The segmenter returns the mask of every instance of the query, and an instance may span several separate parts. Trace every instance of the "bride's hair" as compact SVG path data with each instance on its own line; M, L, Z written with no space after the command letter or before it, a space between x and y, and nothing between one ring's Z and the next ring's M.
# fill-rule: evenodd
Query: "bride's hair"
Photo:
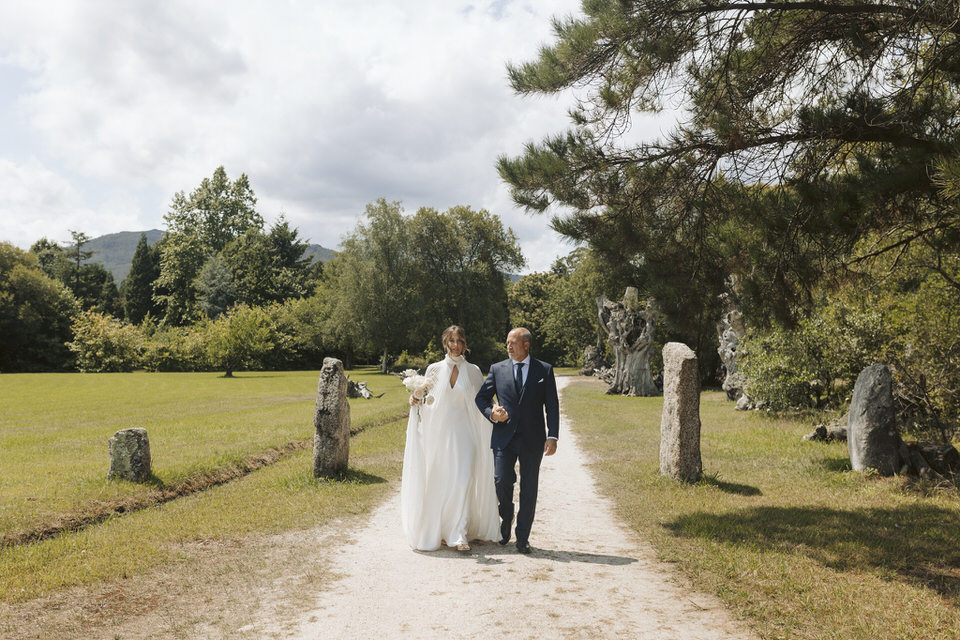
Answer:
M464 329L457 325L451 325L443 331L441 338L442 345L446 348L448 342L452 337L457 336L464 344L463 352L469 354L470 350L467 343Z

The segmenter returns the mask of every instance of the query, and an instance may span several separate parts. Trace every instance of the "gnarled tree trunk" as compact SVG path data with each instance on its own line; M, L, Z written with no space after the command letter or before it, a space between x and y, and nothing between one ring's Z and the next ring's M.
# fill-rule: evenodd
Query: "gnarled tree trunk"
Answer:
M637 288L628 287L622 302L609 301L605 296L598 297L597 302L600 325L607 334L609 343L615 356L614 379L607 393L631 396L652 396L659 395L659 391L654 383L649 367L650 348L653 342L654 321L656 313L651 303L643 307L639 303Z
M739 342L745 335L745 328L740 310L732 309L724 314L718 326L718 335L719 345L718 350L725 372L725 378L722 387L730 401L737 401L743 393L743 382L742 377L738 370L738 356Z

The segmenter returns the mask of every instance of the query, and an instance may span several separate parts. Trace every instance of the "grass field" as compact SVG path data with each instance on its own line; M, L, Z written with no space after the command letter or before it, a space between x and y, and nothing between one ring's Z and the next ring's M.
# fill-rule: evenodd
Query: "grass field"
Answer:
M312 417L318 372L271 372L222 378L215 374L65 374L3 375L0 380L0 533L33 528L94 505L169 486L240 464L247 456L313 437ZM407 394L397 378L367 371L351 371L352 378L367 381L374 393L387 392L380 400L350 400L353 428L374 424L351 439L350 471L342 481L314 481L310 448L291 453L277 463L222 486L36 543L0 548L0 601L24 600L64 586L117 578L177 557L175 543L192 540L230 538L315 525L337 515L365 511L400 472ZM132 426L148 428L155 481L144 485L105 479L108 468L107 439L118 429Z
M624 398L603 395L604 386L594 381L572 383L564 393L565 408L589 453L603 492L613 498L621 516L642 537L651 541L662 558L675 564L694 586L716 593L765 638L896 639L960 638L960 494L954 489L907 486L902 478L883 478L851 472L845 444L801 443L801 436L812 429L808 422L750 412L736 412L722 393L704 393L701 399L703 481L690 487L658 475L661 398Z

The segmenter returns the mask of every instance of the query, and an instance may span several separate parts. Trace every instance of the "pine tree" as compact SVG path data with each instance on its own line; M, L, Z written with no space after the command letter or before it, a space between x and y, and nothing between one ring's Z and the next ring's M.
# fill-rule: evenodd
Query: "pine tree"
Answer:
M159 275L159 254L149 246L146 235L142 234L135 250L130 270L125 280L123 288L124 293L123 298L124 311L129 322L139 324L148 313L157 314L157 306L153 299L153 291L154 283Z

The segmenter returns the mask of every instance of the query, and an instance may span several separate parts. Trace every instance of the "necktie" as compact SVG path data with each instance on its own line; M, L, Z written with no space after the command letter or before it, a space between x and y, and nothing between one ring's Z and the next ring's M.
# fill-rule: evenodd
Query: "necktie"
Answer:
M521 393L523 385L522 368L525 364L521 362L516 364L515 377L515 385L516 391L518 395Z

